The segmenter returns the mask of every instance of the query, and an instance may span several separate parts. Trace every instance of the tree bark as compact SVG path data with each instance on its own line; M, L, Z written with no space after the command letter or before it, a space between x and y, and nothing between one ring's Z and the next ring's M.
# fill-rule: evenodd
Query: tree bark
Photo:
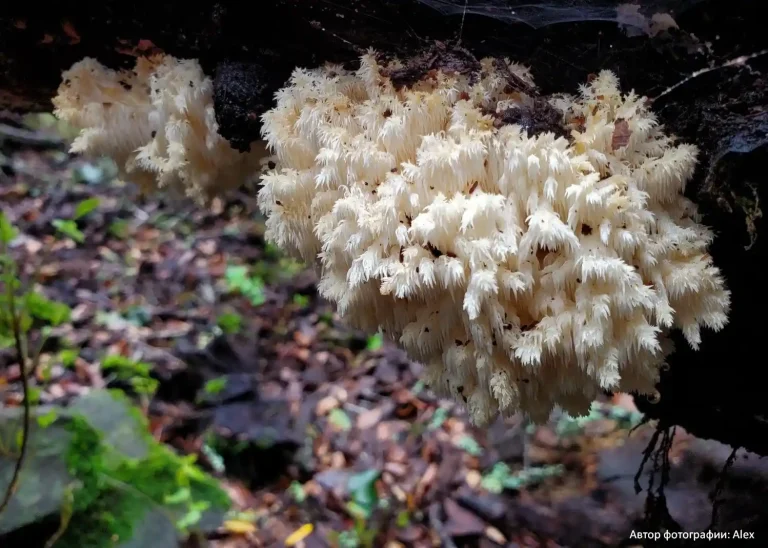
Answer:
M747 0L651 1L658 12L670 9L678 26L651 36L644 33L632 36L613 21L591 20L606 12L585 9L605 7L611 2L582 2L568 14L574 20L537 28L515 21L510 7L525 2L467 2L467 15L463 18L463 1L405 0L278 0L271 2L203 2L193 9L188 2L134 2L105 0L43 6L33 2L16 4L0 12L0 109L48 110L62 72L82 57L92 56L113 67L133 65L133 57L158 49L179 57L195 57L215 79L217 117L221 134L240 150L259 136L259 115L271 106L272 96L296 66L315 66L325 61L352 63L368 47L405 57L419 53L438 41L460 44L478 56L506 56L529 66L542 92L574 91L592 73L609 68L618 74L623 88L656 98L653 109L672 132L701 148L700 165L687 193L699 203L706 223L718 232L711 252L732 291L733 305L730 324L719 334L706 333L700 351L693 352L679 339L669 372L662 374L660 403L639 402L642 411L668 425L678 424L700 437L709 437L768 456L768 402L761 373L763 322L767 309L765 272L766 238L762 233L761 204L766 202L765 166L768 160L767 55L758 55L744 63L712 70L664 93L698 69L717 66L768 47L758 2ZM542 11L520 11L531 22L548 23L542 16L556 14L541 1ZM450 17L433 8L440 6L459 6ZM499 8L482 11L481 5Z

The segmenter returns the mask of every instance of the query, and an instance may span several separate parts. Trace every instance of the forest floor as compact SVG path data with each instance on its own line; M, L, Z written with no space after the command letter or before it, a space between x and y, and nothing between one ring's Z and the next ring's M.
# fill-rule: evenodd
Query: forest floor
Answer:
M629 395L603 402L586 421L561 417L531 430L514 417L481 430L470 425L461 407L434 397L419 379L421 367L374 334L351 331L315 293L313 273L263 243L264 224L255 207L255 187L245 187L206 210L191 203L141 198L132 187L116 182L112 165L69 156L63 143L49 147L58 137L50 129L0 135L0 205L23 233L13 251L26 273L37 272L41 292L72 307L72 321L59 328L43 352L46 380L41 402L64 402L94 387L122 386L101 364L105 355L116 354L149 364L160 386L146 408L154 436L183 452L197 454L201 463L221 478L240 514L212 537L217 547L282 546L291 535L305 546L369 546L617 546L642 529L646 493L636 494L633 481L654 426L644 425L629 433L640 420ZM670 452L671 474L665 492L670 514L685 530L706 530L712 514L711 494L731 448L696 439L678 430ZM760 514L766 502L753 493L766 491L768 468L753 455L739 452L720 496L727 500L720 510L733 524ZM0 399L8 407L20 404L19 370L10 352L0 350ZM71 223L79 204L94 198L91 211ZM63 360L59 340L78 350L74 359Z

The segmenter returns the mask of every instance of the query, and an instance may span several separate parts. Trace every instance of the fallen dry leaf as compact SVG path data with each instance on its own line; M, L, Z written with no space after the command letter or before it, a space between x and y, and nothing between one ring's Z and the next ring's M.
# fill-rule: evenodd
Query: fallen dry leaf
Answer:
M477 536L482 535L486 528L486 523L476 515L462 507L452 499L447 499L443 505L446 516L444 524L445 531L452 537Z
M468 470L465 476L465 480L468 486L474 489L478 487L482 480L482 475L476 470Z
M294 546L309 536L313 532L314 526L310 523L308 523L303 525L292 533L286 538L284 543L286 547L290 547Z
M421 500L424 494L434 481L437 476L439 468L437 464L431 463L427 468L425 472L418 482L414 495L417 502Z
M622 119L617 119L614 124L614 131L612 137L611 146L614 151L620 148L627 146L632 133L626 120Z
M316 406L315 410L316 416L324 416L328 414L331 410L339 406L339 400L332 396L326 396L319 401Z
M366 430L376 425L380 421L384 411L383 407L377 407L371 410L368 410L358 415L356 422L357 429Z
M257 532L257 527L253 523L248 521L242 520L232 519L234 520L226 520L223 525L224 529L228 532L242 535Z
M505 536L496 528L492 526L487 526L484 532L487 538L497 544L503 546L507 546L507 540Z

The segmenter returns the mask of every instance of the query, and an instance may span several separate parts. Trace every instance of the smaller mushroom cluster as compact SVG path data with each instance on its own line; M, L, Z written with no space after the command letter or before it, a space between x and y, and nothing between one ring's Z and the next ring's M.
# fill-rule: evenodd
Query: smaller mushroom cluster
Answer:
M104 155L114 159L123 178L139 185L145 190L163 189L172 193L181 192L199 201L204 202L225 190L238 187L248 177L258 172L259 162L265 155L264 148L256 148L251 153L241 154L219 135L213 103L213 83L195 60L180 60L164 54L147 58L139 57L133 70L115 71L90 58L82 59L62 74L63 80L53 101L56 116L81 130L70 150L89 155Z

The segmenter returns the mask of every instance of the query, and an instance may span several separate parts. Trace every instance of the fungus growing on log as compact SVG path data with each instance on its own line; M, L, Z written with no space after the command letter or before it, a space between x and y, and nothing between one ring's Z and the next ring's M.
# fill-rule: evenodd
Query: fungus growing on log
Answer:
M540 98L528 69L506 60L437 64L417 73L396 59L384 63L372 52L363 56L357 72L332 64L313 70L296 69L288 85L276 93L277 105L263 116L263 136L275 156L276 167L264 175L258 203L267 217L267 240L319 268L319 294L335 303L347 323L365 330L381 329L427 367L428 380L437 393L466 402L473 422L484 425L497 416L522 412L541 422L556 405L579 416L603 390L654 394L660 369L673 349L668 334L680 329L693 349L699 347L701 326L719 331L727 322L731 296L707 249L714 234L700 222L695 203L682 195L696 163L697 149L665 134L641 96L620 93L617 77L605 70L580 88L578 95ZM139 61L133 73L116 73L85 59L67 72L55 102L58 115L84 129L72 149L114 156L126 177L146 186L179 188L204 200L257 173L263 152L239 153L217 134L210 82L196 63L165 56Z
M265 150L257 148L246 154L241 153L219 134L214 110L213 83L195 60L181 60L161 54L150 57L139 57L133 70L112 70L89 58L83 59L64 72L57 96L53 100L56 116L82 130L70 150L88 155L106 155L114 159L122 177L139 185L145 190L157 188L180 192L203 202L216 194L238 186L257 169Z
M535 86L528 71L517 64L486 59L468 72L455 67L432 69L416 81L399 86L390 75L407 72L397 60L382 64L369 52L355 73L331 64L315 70L295 70L289 85L277 93L277 106L264 115L264 136L277 158L277 167L264 176L259 202L268 219L267 240L319 267L321 295L337 304L340 314L353 326L368 330L381 329L427 366L429 383L440 394L466 401L472 419L477 425L519 410L543 421L556 404L573 414L583 414L602 390L654 393L659 369L672 349L667 333L680 328L691 347L699 347L701 326L719 331L727 322L731 296L706 250L713 233L699 222L695 204L681 194L696 165L696 148L667 137L640 96L620 93L616 77L606 70L582 87L578 96L553 99L571 139L549 132L530 134L518 123L496 123L512 110L529 108L535 99L526 93Z

